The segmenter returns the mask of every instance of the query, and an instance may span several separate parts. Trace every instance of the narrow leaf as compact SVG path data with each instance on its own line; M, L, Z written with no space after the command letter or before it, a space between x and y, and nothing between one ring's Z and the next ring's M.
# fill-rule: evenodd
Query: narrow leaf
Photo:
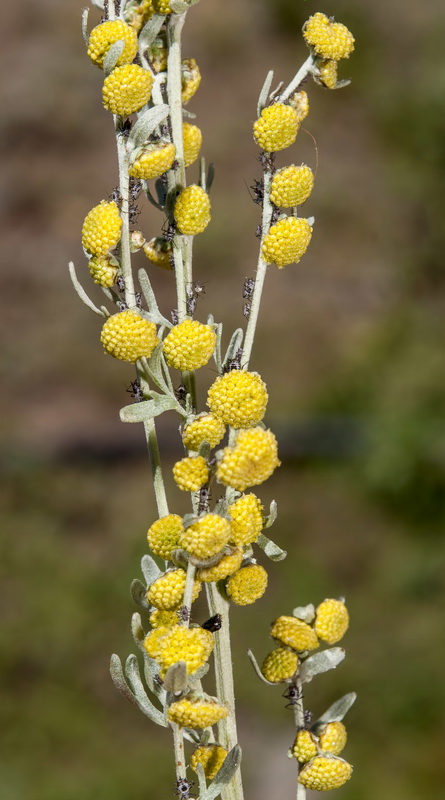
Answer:
M93 5L102 10L104 10L104 0L91 0Z
M131 584L130 590L131 596L134 602L141 607L147 610L150 606L146 598L146 588L139 579L134 579Z
M136 148L141 146L145 143L156 128L167 118L170 110L168 104L164 104L154 106L141 114L133 127L129 136L130 147Z
M210 163L208 169L206 181L206 189L208 193L209 193L214 181L215 175L215 167L214 163Z
M196 114L192 112L187 109L183 108L182 111L184 117L191 119L196 119Z
M68 267L70 275L71 280L74 288L76 292L84 304L94 312L102 317L106 316L102 310L97 307L89 297L79 282L77 276L73 262L69 262Z
M122 40L118 40L110 47L103 61L103 69L104 73L108 76L114 69L119 58L122 53L126 43Z
M265 683L272 686L277 685L267 680L263 674L253 653L250 649L246 652L258 677Z
M124 677L122 666L119 656L116 654L112 654L110 661L110 673L114 684L119 691L131 702L137 705L137 702Z
M269 71L267 75L259 96L257 110L258 116L260 116L262 111L267 104L268 98L273 80L274 75L274 71Z
M145 650L143 646L143 642L145 638L145 632L142 626L141 616L137 611L132 615L131 624L131 628L133 639L136 645L145 653Z
M83 8L82 11L81 18L82 34L86 45L88 45L89 40L88 27L89 8Z
M315 608L313 604L308 604L307 606L301 607L297 607L292 611L293 616L309 624L314 620L315 616Z
M352 692L345 695L331 705L323 715L316 721L312 727L314 729L318 728L323 725L332 722L340 721L343 719L354 703L357 697L356 692Z
M242 344L244 334L242 329L238 328L233 333L228 346L225 356L223 360L223 366L227 365L229 361L233 360Z
M166 674L163 682L165 690L174 694L175 695L182 693L186 687L187 683L187 679L186 662L181 660L169 668Z
M345 652L343 648L335 647L320 652L306 659L301 666L298 673L299 677L302 682L310 682L314 676L328 671L337 667L345 658Z
M157 563L149 554L145 554L141 560L141 569L148 587L162 574L160 568Z
M273 525L276 520L277 516L277 504L275 500L273 500L270 505L270 510L269 514L266 518L265 523L265 529L269 528Z
M256 543L264 552L270 560L275 561L280 561L287 557L287 552L283 550L271 540L267 538L264 534L260 534L256 542Z
M164 714L153 705L147 695L140 676L139 665L136 656L129 655L126 662L125 671L128 681L134 693L134 696L139 707L144 714L157 724L167 728Z
M160 395L154 399L131 404L124 407L120 410L120 418L122 422L133 423L139 423L147 421L169 410L177 409L177 401L173 398Z
M141 52L148 48L153 42L161 29L165 19L165 15L155 14L147 22L142 29L139 35L139 48Z
M147 685L150 689L158 698L161 704L165 707L166 697L166 693L160 680L159 675L159 666L155 660L149 657L145 651L144 654L144 675Z
M207 785L203 765L200 763L196 763L196 770L198 778L198 784L199 796L200 798L206 793Z
M241 749L237 743L228 754L220 769L214 779L208 787L204 795L201 795L200 800L215 800L221 793L224 787L225 786L230 783L235 773L239 768L241 760Z
M138 280L149 310L152 313L160 313L159 310L154 292L148 275L145 269L139 269L138 274Z

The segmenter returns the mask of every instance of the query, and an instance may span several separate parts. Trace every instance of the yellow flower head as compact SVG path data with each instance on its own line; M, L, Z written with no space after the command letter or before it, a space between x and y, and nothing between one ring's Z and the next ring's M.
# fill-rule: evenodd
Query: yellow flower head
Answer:
M111 255L100 255L94 256L89 260L88 266L92 277L95 283L105 288L109 288L114 285L118 274L118 262Z
M202 729L211 726L215 724L228 715L228 709L220 704L212 698L201 699L197 698L185 698L171 704L168 713L169 720L177 724L181 727L188 727L194 729Z
M167 572L155 580L148 589L146 597L148 602L156 608L168 611L172 611L176 610L182 605L186 579L186 572L182 569L175 569ZM193 591L193 600L195 600L199 594L201 587L201 582L195 579Z
M167 611L160 609L156 609L151 612L149 618L149 622L152 628L155 629L160 627L169 628L177 624L178 622L178 615L176 611Z
M296 673L298 666L298 657L295 653L283 647L279 647L267 655L263 662L261 669L264 676L268 681L275 683L283 682L291 678Z
M192 98L198 89L201 82L201 74L199 68L195 59L191 58L182 60L182 101L184 105Z
M191 185L182 190L176 200L174 208L174 216L178 229L182 234L189 235L197 235L205 230L211 219L211 208L209 196L199 185Z
M292 165L276 172L272 180L270 197L273 203L282 208L289 208L301 205L307 200L311 193L314 185L314 176L312 171L307 165L296 166Z
M238 370L232 370L217 378L208 391L207 403L212 413L226 424L236 428L245 428L256 425L263 419L266 409L268 398L267 390L265 384L257 373Z
M159 177L171 169L176 157L176 150L174 144L160 141L159 142L147 145L132 163L129 169L129 175L137 179L145 180L154 179Z
M300 783L308 789L319 791L325 791L340 788L350 779L353 768L349 763L340 758L317 756L306 765L299 774L298 781Z
M112 45L119 41L124 41L124 48L116 63L117 66L132 62L136 56L138 45L137 35L134 29L124 22L120 20L110 20L100 24L93 28L89 36L88 47L88 55L96 65L102 68L104 59L108 51Z
M150 72L135 64L128 64L116 68L106 77L103 87L103 106L115 115L128 116L140 110L150 100L153 80Z
M213 353L216 342L216 334L212 327L194 320L187 319L172 328L163 343L163 350L168 365L182 371L192 371L207 364Z
M229 579L226 585L226 591L231 600L236 604L242 606L251 604L262 597L266 590L268 582L268 578L266 570L262 566L253 564L241 568L233 575Z
M188 123L183 123L184 160L185 164L185 167L189 167L197 160L202 146L202 132L198 126Z
M323 13L318 12L307 20L303 28L303 35L306 41L312 48L316 54L322 58L327 59L339 60L343 58L348 58L354 49L354 38L352 34L345 25L332 21Z
M110 316L103 325L100 340L104 348L105 352L120 360L127 361L133 363L143 357L150 357L153 351L159 342L156 336L156 328L155 324L146 320L137 313L131 310L126 310Z
M314 624L315 630L319 638L331 645L336 643L342 639L349 626L349 615L346 606L342 601L334 599L326 599L316 608L316 618Z
M173 468L173 476L176 483L181 490L186 491L197 491L208 482L210 473L205 459L201 456L188 457L176 462Z
M147 537L149 546L153 553L166 560L171 558L172 551L180 547L179 543L181 534L183 531L182 519L179 515L173 514L169 514L159 519L152 524L148 530Z
M226 519L216 514L212 513L200 517L197 521L187 528L181 536L181 547L185 549L190 555L200 559L207 559L215 555L221 551L228 542L230 535L230 522Z
M240 568L244 555L242 550L237 549L231 553L224 555L218 563L212 567L200 569L197 576L200 580L206 583L219 581L224 579L235 572Z
M214 641L210 632L199 627L193 628L187 628L179 624L165 629L162 636L158 634L159 629L149 632L144 641L144 646L149 656L155 659L160 664L160 674L162 679L170 667L182 660L185 662L187 675L193 674L206 663L214 647ZM155 643L151 645L152 637Z
M264 522L263 517L264 508L258 497L252 493L241 497L227 508L232 519L231 530L231 541L235 544L239 546L247 545L255 542L262 530Z
M168 15L172 13L170 6L170 0L153 0L154 7L155 13L164 15Z
M84 221L82 229L82 246L89 253L94 256L105 255L118 244L121 235L122 221L116 203L112 202L101 201L101 203L93 208L87 215Z
M269 478L280 463L277 453L277 440L271 431L258 428L243 430L239 432L234 446L225 448L217 472L218 481L242 492L248 487L260 484Z
M263 109L260 116L253 125L254 137L259 147L268 152L274 152L282 150L290 146L295 142L300 124L297 111L293 106L280 103L276 103Z
M214 744L207 745L201 745L193 752L190 764L192 769L197 772L198 764L201 764L204 770L205 777L209 780L213 780L224 762L228 752L224 747Z
M212 448L219 444L225 435L226 426L220 419L211 414L204 414L199 416L187 425L183 433L183 442L186 448L193 451L198 451L203 442L208 442Z
M147 242L143 246L143 252L150 261L163 269L169 270L173 270L173 266L172 243L161 237L156 237Z
M341 753L345 746L347 741L347 732L344 724L340 721L332 721L334 722L327 723L319 734L320 747L323 751L335 756L337 756Z
M297 651L302 651L316 649L319 645L317 637L312 627L303 621L291 616L281 616L274 621L271 630L271 635L275 640L281 644L287 645Z
M262 253L264 260L269 264L275 263L280 268L293 263L298 263L308 248L311 240L312 232L312 227L306 219L289 216L280 220L271 227L263 242Z
M335 89L337 85L337 77L338 69L337 60L329 59L322 62L319 66L319 71L316 77L317 81L327 88L330 89Z
M305 763L309 761L317 755L318 751L317 741L314 735L310 731L302 729L298 731L297 735L291 750L293 757L297 759L301 763Z

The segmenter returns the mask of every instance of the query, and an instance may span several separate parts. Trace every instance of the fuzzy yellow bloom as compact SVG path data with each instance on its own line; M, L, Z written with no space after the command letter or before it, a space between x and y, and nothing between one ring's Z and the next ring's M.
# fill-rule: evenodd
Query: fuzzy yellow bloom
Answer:
M172 551L178 548L181 534L183 531L182 519L179 515L173 514L169 514L159 519L152 524L148 530L147 537L149 546L153 553L166 560L171 558Z
M216 342L216 334L212 327L195 320L185 320L172 328L163 343L163 351L168 365L182 371L193 371L207 364L213 353Z
M239 432L234 446L225 448L217 470L217 481L243 492L248 487L260 484L269 478L280 463L278 459L276 438L271 431L257 427Z
M182 80L182 101L184 105L192 98L198 89L201 82L201 74L199 68L195 59L191 58L192 59L184 59L181 64Z
M176 483L181 490L186 491L196 491L206 484L209 479L209 470L205 459L200 455L195 457L188 457L176 462L173 468L173 476Z
M164 677L169 668L181 660L185 662L187 675L193 674L206 663L214 647L214 641L211 633L199 627L189 628L177 624L165 629L163 635L158 634L159 629L149 632L144 641L144 647L150 657L155 659L160 664L160 676ZM154 640L153 647L150 641Z
M309 112L309 101L307 93L302 89L291 96L288 101L291 106L296 109L298 118L298 122L301 123L307 116Z
M209 780L213 780L224 762L228 752L224 747L214 744L202 745L195 750L192 755L190 764L192 769L197 772L198 764L201 764L204 770L205 777Z
M235 572L240 568L244 555L242 550L237 549L233 552L223 556L219 562L215 566L207 568L200 569L197 575L198 579L206 583L219 581L224 579Z
M200 729L212 726L228 715L228 709L224 706L220 705L217 701L211 698L202 699L196 698L185 698L171 704L168 713L168 717L170 721L175 723L182 727L188 727L194 729Z
M181 547L185 549L190 555L200 559L206 559L215 555L221 551L228 542L230 535L230 522L225 518L213 513L200 517L197 521L187 528L181 536Z
M334 757L330 758L321 756L317 756L304 767L301 771L297 781L307 788L318 791L325 791L340 788L350 779L353 769L351 765L342 759Z
M137 313L131 310L127 310L113 315L107 319L103 326L100 339L105 351L117 359L133 363L143 357L150 357L154 349L159 343L156 334L156 325L146 320Z
M310 243L312 234L312 227L306 219L290 216L278 221L272 226L264 239L262 250L262 254L265 261L269 264L275 263L280 268L293 263L298 263L306 251Z
M319 645L317 637L312 627L303 621L291 616L280 616L274 622L271 629L271 636L277 641L292 648L297 651L311 650L316 649Z
M88 265L91 276L96 284L106 288L112 287L115 283L118 272L118 262L111 255L99 255L97 256L93 256L89 261Z
M176 610L182 605L186 579L186 572L182 569L175 569L167 572L155 580L148 589L146 597L148 602L156 608L168 611ZM199 594L201 587L201 582L195 579L193 590L193 602Z
M179 195L176 200L174 208L174 216L178 229L182 234L189 235L195 235L204 231L211 220L211 208L209 196L199 185L190 185L184 189Z
M326 599L316 608L316 618L314 624L315 630L319 638L331 645L335 644L342 639L349 626L349 615L346 606L342 601L334 599Z
M346 728L341 721L334 721L325 725L319 735L320 748L324 751L329 753L332 755L337 756L341 753L345 746L347 741L347 733Z
M218 417L227 425L237 428L245 428L256 425L263 419L266 409L268 398L266 385L257 373L238 370L232 370L217 378L208 391L207 404L214 415Z
M236 604L242 606L251 604L262 597L266 590L268 582L268 576L266 571L262 566L253 564L241 568L233 575L229 579L226 585L226 591L231 600Z
M178 623L178 615L176 611L167 611L160 609L156 609L150 613L149 620L150 625L153 629L161 627L172 627Z
M331 21L325 14L318 12L307 20L303 28L303 35L306 41L320 58L339 60L343 58L348 58L354 49L354 38L352 34L345 25Z
M291 750L293 757L297 759L301 764L309 761L316 756L318 752L317 741L313 734L309 731L303 729L298 731L297 735Z
M144 646L146 650L150 657L156 659L159 652L159 648L163 638L168 631L172 626L170 625L160 625L154 629L150 632L149 651L147 649L145 645L148 637L145 638L144 642ZM177 624L177 617L174 624Z
M89 36L88 47L87 53L93 62L102 69L104 59L108 51L112 45L119 41L124 41L124 48L116 63L117 66L132 62L136 56L138 45L137 35L134 29L125 22L118 20L110 20L100 24L93 28Z
M198 126L184 122L183 127L184 158L185 168L190 166L198 159L202 144L202 132Z
M264 508L258 497L252 493L241 497L227 508L232 519L231 528L231 541L239 546L251 544L255 542L262 530L264 522L263 517Z
M203 442L207 442L212 448L219 444L225 435L226 427L223 421L211 414L204 414L199 416L186 426L182 437L184 445L190 450L197 451Z
M150 100L153 79L149 71L135 64L126 65L115 68L106 78L103 85L103 106L115 115L128 116L140 110Z
M164 15L168 15L172 13L170 6L170 0L153 0L154 8L156 13Z
M331 89L335 89L337 85L337 78L338 68L337 61L330 59L322 62L319 66L319 70L317 78L318 82L327 88Z
M314 176L312 171L308 166L304 165L298 166L292 165L276 172L272 180L270 197L273 203L282 208L289 208L301 205L307 200L311 193L314 185Z
M300 124L298 118L298 113L294 107L281 103L276 103L263 109L260 116L253 125L254 137L258 145L264 150L268 152L274 152L282 150L290 146L295 142Z
M122 222L116 202L111 202L101 201L101 203L92 208L85 218L82 229L82 245L85 250L92 255L96 256L105 255L118 244L121 234Z
M143 252L150 261L163 269L172 270L173 268L173 264L172 243L161 237L155 237L143 245Z
M269 681L275 683L283 682L289 679L296 673L298 666L298 658L295 653L283 647L279 647L267 655L262 664L261 670L265 678Z
M129 169L129 175L137 179L147 180L158 178L166 172L171 169L176 157L176 149L174 144L161 141L147 146L143 150L133 162Z

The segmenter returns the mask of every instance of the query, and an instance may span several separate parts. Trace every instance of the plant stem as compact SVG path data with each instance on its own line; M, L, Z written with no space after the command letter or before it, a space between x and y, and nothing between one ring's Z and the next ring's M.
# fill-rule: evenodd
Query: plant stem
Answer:
M136 306L134 283L131 264L130 236L129 223L129 188L128 157L125 137L122 134L119 129L119 118L115 117L116 140L117 146L119 177L119 190L121 198L121 211L122 226L120 247L121 249L121 265L122 275L125 286L125 301L128 307L131 308Z
M313 55L311 53L300 68L292 80L278 97L277 102L286 102L298 89L303 80L311 73L315 62Z
M189 627L191 614L192 600L195 576L196 571L196 567L189 560L187 567L186 581L185 586L183 600L183 605L187 610L188 614L186 618L182 620L183 627Z
M267 268L267 264L262 256L262 248L265 236L269 233L273 212L273 208L270 198L270 188L272 177L272 171L268 166L264 171L263 182L264 190L262 220L262 234L260 244L260 250L254 288L252 296L250 313L244 341L243 352L243 363L247 370L251 355L258 317L264 284Z
M218 724L218 735L220 743L230 751L238 742L235 712L235 702L230 635L229 610L229 602L220 594L215 583L207 583L206 589L210 615L221 614L222 627L215 635L215 648L214 655L216 686L218 701L227 706L229 711L228 716ZM241 770L238 769L231 781L222 791L222 800L243 800L243 792Z
M186 770L184 749L183 730L175 723L171 723L173 732L174 747L175 765L176 775L177 779L184 779L186 776Z
M297 734L300 729L304 728L305 721L304 720L304 711L303 698L302 685L301 681L297 678L294 684L298 691L298 698L293 706L294 710L294 716ZM306 800L306 788L301 784L297 782L297 787L296 800ZM296 761L298 771L301 769L298 761Z
M161 463L159 448L154 420L151 419L144 422L144 428L152 471L154 489L157 508L159 517L165 516L169 514L168 504L163 477Z

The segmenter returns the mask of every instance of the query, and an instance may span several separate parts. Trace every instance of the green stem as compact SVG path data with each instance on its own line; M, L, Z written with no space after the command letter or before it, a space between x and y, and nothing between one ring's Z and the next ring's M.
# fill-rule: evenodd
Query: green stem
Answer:
M129 188L128 157L125 137L119 131L119 118L115 116L115 122L119 176L119 190L121 197L121 211L122 227L120 244L121 256L121 269L125 287L125 302L129 308L136 307L135 292L131 261L129 217Z
M222 622L221 628L215 635L215 648L214 655L216 686L218 701L226 705L229 711L228 716L218 724L218 736L220 743L230 751L238 742L235 711L235 700L230 635L229 610L229 602L220 594L215 583L207 583L206 590L210 615L220 614ZM222 790L222 800L244 800L241 772L239 768L230 783Z
M277 99L278 102L286 102L298 89L303 80L311 73L315 62L314 56L311 53L300 68L292 80L279 96Z
M189 627L190 621L192 602L193 591L196 571L196 567L190 561L188 562L186 580L183 599L183 605L187 610L188 614L186 619L181 620L184 627Z
M297 678L294 684L298 691L298 698L293 706L294 710L294 716L297 734L300 729L304 728L305 721L304 720L304 711L302 687L301 681ZM296 800L306 800L306 788L301 784L297 782ZM300 764L296 759L297 767L297 779L298 777L298 773L300 769Z
M175 767L177 780L186 778L186 770L184 748L183 729L179 727L176 723L172 723L174 746Z
M162 470L159 448L154 420L151 419L144 422L144 428L152 472L153 484L157 508L159 517L165 516L169 514L168 504Z

